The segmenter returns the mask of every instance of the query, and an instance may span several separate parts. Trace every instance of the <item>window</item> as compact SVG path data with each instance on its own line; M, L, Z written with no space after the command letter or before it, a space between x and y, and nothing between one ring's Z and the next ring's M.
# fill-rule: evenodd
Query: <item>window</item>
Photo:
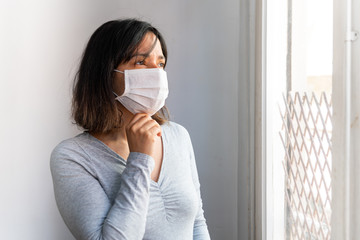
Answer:
M263 55L265 62L265 98L263 104L265 124L265 153L266 157L265 166L265 197L266 239L330 239L331 233L331 212L332 190L331 186L332 164L331 140L332 130L332 104L331 95L332 91L333 11L332 1L323 0L283 1L268 0L264 2L263 37L264 44Z

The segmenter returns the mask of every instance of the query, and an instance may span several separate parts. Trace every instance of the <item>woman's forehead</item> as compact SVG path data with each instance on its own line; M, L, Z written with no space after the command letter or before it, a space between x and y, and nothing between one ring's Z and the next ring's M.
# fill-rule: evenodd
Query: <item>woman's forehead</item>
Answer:
M139 45L138 47L138 51L146 52L150 51L150 53L152 49L154 49L158 41L157 37L151 32L147 32L149 33L146 33Z
M161 44L158 38L151 32L150 32L146 34L143 39L140 43L135 52L133 55L140 55L138 54L145 55L149 55L153 52L157 54L163 54Z

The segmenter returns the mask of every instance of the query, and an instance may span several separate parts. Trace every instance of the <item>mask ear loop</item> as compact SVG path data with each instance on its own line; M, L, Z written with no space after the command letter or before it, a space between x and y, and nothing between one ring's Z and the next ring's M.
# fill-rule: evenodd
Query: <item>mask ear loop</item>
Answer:
M112 70L116 72L123 73L124 75L124 72L117 69ZM117 97L115 98L119 97L113 90L113 94Z
M116 72L123 73L124 75L124 72L116 69L112 70Z

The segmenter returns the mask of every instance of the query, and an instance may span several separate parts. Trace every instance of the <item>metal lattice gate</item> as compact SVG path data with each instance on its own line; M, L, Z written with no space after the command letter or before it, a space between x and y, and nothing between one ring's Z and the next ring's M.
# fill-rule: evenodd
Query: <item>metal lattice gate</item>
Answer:
M280 112L283 123L280 135L285 152L283 164L285 173L286 231L286 238L291 240L304 239L330 239L331 229L330 230L331 207L331 168L332 157L331 153L332 115L332 107L331 98L324 93L318 96L314 94L307 95L306 93L290 92L287 96L283 96L283 108L280 108Z

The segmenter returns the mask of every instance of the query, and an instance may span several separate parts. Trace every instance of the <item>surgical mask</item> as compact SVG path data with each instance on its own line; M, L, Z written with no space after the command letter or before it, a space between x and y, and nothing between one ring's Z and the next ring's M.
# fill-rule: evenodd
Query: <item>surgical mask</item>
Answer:
M124 93L120 96L116 95L116 99L127 109L134 114L139 113L146 113L152 116L164 106L165 102L169 92L168 87L167 74L163 69L157 68L149 68L145 69L135 69L122 71L115 69L113 70L124 74L125 88Z

